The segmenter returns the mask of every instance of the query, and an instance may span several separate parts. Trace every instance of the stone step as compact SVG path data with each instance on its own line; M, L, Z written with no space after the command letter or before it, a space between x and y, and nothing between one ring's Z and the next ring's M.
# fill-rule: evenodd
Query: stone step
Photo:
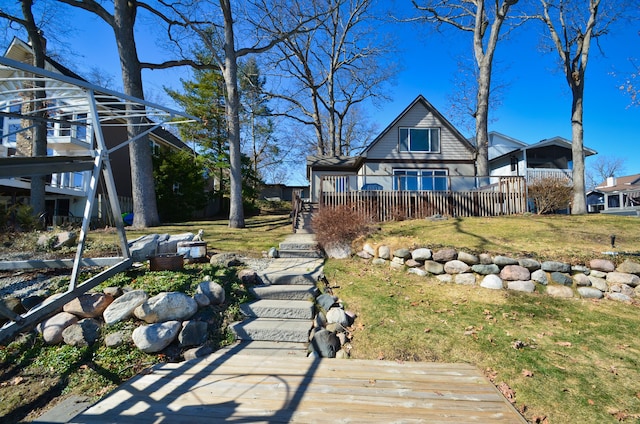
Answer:
M266 285L264 286L254 286L249 288L249 290L256 298L261 299L284 300L298 300L313 301L319 292L315 286L299 285Z
M286 250L319 250L319 247L317 243L313 241L293 241L285 242L287 241L279 243L279 251Z
M280 250L278 255L282 258L324 258L324 254L319 250Z
M305 273L294 273L286 271L284 272L268 272L263 274L259 274L261 281L266 285L315 285L321 275L320 271L309 272Z
M312 320L277 319L257 318L233 323L229 326L239 340L248 341L294 342L303 343L308 342L309 335L312 325Z
M232 345L219 350L217 353L223 353L228 352L234 355L265 356L263 357L308 357L308 343L296 342L284 342L262 341L256 340L254 341L239 341Z
M314 304L309 301L276 300L270 299L263 299L257 301L240 305L240 309L243 314L248 317L265 318L300 319L305 319L309 320L313 319L314 309Z

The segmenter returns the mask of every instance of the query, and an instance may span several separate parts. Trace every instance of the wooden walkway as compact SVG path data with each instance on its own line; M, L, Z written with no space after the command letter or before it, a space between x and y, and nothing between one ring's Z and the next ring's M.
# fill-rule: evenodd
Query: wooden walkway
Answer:
M232 351L217 353L202 359L153 367L148 373L136 377L72 420L73 423L187 423L191 424L227 422L240 423L418 423L527 423L476 367L465 364L426 363L325 359L273 356L254 356Z

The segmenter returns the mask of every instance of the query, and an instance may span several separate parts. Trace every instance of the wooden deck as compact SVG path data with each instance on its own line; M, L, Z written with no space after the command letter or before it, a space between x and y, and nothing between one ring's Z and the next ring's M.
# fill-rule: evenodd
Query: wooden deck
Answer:
M75 423L208 423L227 422L250 423L326 423L330 422L353 423L527 423L476 367L464 364L422 363L400 363L384 361L347 360L265 356L253 356L240 353L226 353L187 362L157 366L147 373L131 380L71 421Z

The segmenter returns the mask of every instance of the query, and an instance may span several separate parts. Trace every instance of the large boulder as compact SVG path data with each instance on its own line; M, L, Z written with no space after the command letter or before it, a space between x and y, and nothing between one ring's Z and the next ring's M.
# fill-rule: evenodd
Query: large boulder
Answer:
M450 260L444 264L444 271L448 274L459 274L468 272L471 269L469 265L459 260Z
M567 286L572 286L573 284L573 279L569 276L560 272L551 272L551 281L557 284Z
M105 309L114 301L114 297L103 293L87 293L81 295L64 305L63 310L83 318L94 318L102 315Z
M571 271L571 266L570 264L554 261L546 261L541 264L541 269L547 272L551 272L570 273Z
M595 270L605 272L611 272L615 270L615 266L613 262L609 260L601 259L594 259L589 262L589 267L593 270Z
M500 269L496 264L490 263L492 264L476 264L471 267L472 271L478 274L483 275L498 274L500 273Z
M133 290L128 292L127 292L112 302L103 312L103 319L107 325L111 325L117 322L125 320L132 316L134 310L148 299L148 296L146 292L142 290Z
M465 285L475 285L476 283L476 279L475 274L471 273L459 273L454 275L454 281L456 284Z
M38 324L36 328L39 333L40 333L47 344L60 344L63 340L63 336L62 334L65 329L70 326L77 323L78 320L76 316L67 312L61 312Z
M391 259L391 251L390 247L385 245L382 245L378 247L378 257L382 259L389 260Z
M89 346L96 342L100 335L100 331L101 327L99 322L92 318L85 318L68 327L63 330L62 335L64 341L67 345L76 346Z
M203 321L198 321L190 320L182 323L182 328L178 336L178 339L180 347L187 347L196 346L204 344L207 339L208 333L208 324Z
M478 257L479 256L477 256L463 251L459 251L461 252L458 252L457 260L459 260L471 266L479 263L480 261Z
M412 258L417 261L424 262L422 261L430 260L432 257L432 252L430 249L426 248L417 248L411 252Z
M497 275L493 274L490 274L485 276L482 280L480 284L480 286L484 288L496 290L500 290L503 289L503 282L501 278Z
M211 305L219 305L224 303L226 298L225 292L223 287L219 284L215 282L211 281L202 281L198 286L195 293L203 294L207 296L209 300Z
M526 268L519 265L506 265L501 271L499 275L501 279L508 281L519 281L517 280L525 281L529 280L531 277L530 271Z
M541 267L541 263L536 260L529 258L522 258L518 260L518 264L523 267L526 268L531 272L533 272L540 269Z
M432 253L432 260L443 263L451 261L456 260L458 254L456 250L452 248L444 248Z
M589 287L578 287L578 292L582 298L593 299L600 299L604 296L603 292L595 288Z
M158 243L159 234L151 234L139 238L130 242L129 245L130 254L133 261L142 262L146 260L150 257L156 254Z
M339 324L344 327L349 326L349 320L344 310L338 307L332 307L327 311L326 316L327 322L328 324L335 323Z
M497 256L493 257L493 263L494 263L499 266L502 267L509 265L517 265L519 261L513 258L501 255Z
M438 262L436 262L431 260L427 260L424 264L424 270L430 274L439 275L444 273L444 265Z
M639 275L640 277L640 264L631 260L627 259L617 267L616 271L618 272Z
M181 322L177 321L169 321L165 322L140 326L135 329L132 334L132 338L135 345L141 350L146 353L153 353L161 351L171 344L177 337L182 327Z
M154 323L178 320L183 321L193 316L198 311L198 304L192 297L180 292L163 292L145 301L134 310L134 314L137 318L149 323Z
M548 296L559 298L571 298L575 296L571 287L555 285L551 285L547 287L546 292Z
M625 284L632 287L637 287L640 283L640 279L637 275L633 274L618 272L611 272L607 274L606 280L609 285L616 284Z
M535 283L532 281L510 281L507 283L507 287L509 290L525 292L529 293L533 293L535 290Z

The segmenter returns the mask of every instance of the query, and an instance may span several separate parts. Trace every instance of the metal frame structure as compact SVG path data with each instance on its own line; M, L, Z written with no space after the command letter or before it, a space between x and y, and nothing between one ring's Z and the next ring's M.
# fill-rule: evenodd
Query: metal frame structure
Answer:
M0 270L72 267L71 279L67 291L58 297L51 299L22 315L16 315L0 329L0 343L23 330L31 327L54 312L65 304L116 274L129 268L132 263L109 158L109 154L164 125L191 122L198 119L184 113L91 84L87 82L0 57L0 101L11 101L30 106L29 114L18 114L0 111L0 116L6 116L32 122L45 120L49 123L69 122L56 117L62 104L87 112L87 122L73 122L73 124L90 126L93 132L92 142L85 156L8 157L0 159L0 178L25 177L65 172L91 171L91 175L76 254L74 260L36 260L0 262ZM83 258L85 244L93 209L95 205L98 183L101 173L103 178L118 233L122 256L109 258ZM134 122L145 127L141 134L110 149L106 145L102 129L106 126L122 126L124 120L129 123ZM80 266L106 266L109 267L81 284L77 284ZM18 130L26 131L32 128L32 124Z

